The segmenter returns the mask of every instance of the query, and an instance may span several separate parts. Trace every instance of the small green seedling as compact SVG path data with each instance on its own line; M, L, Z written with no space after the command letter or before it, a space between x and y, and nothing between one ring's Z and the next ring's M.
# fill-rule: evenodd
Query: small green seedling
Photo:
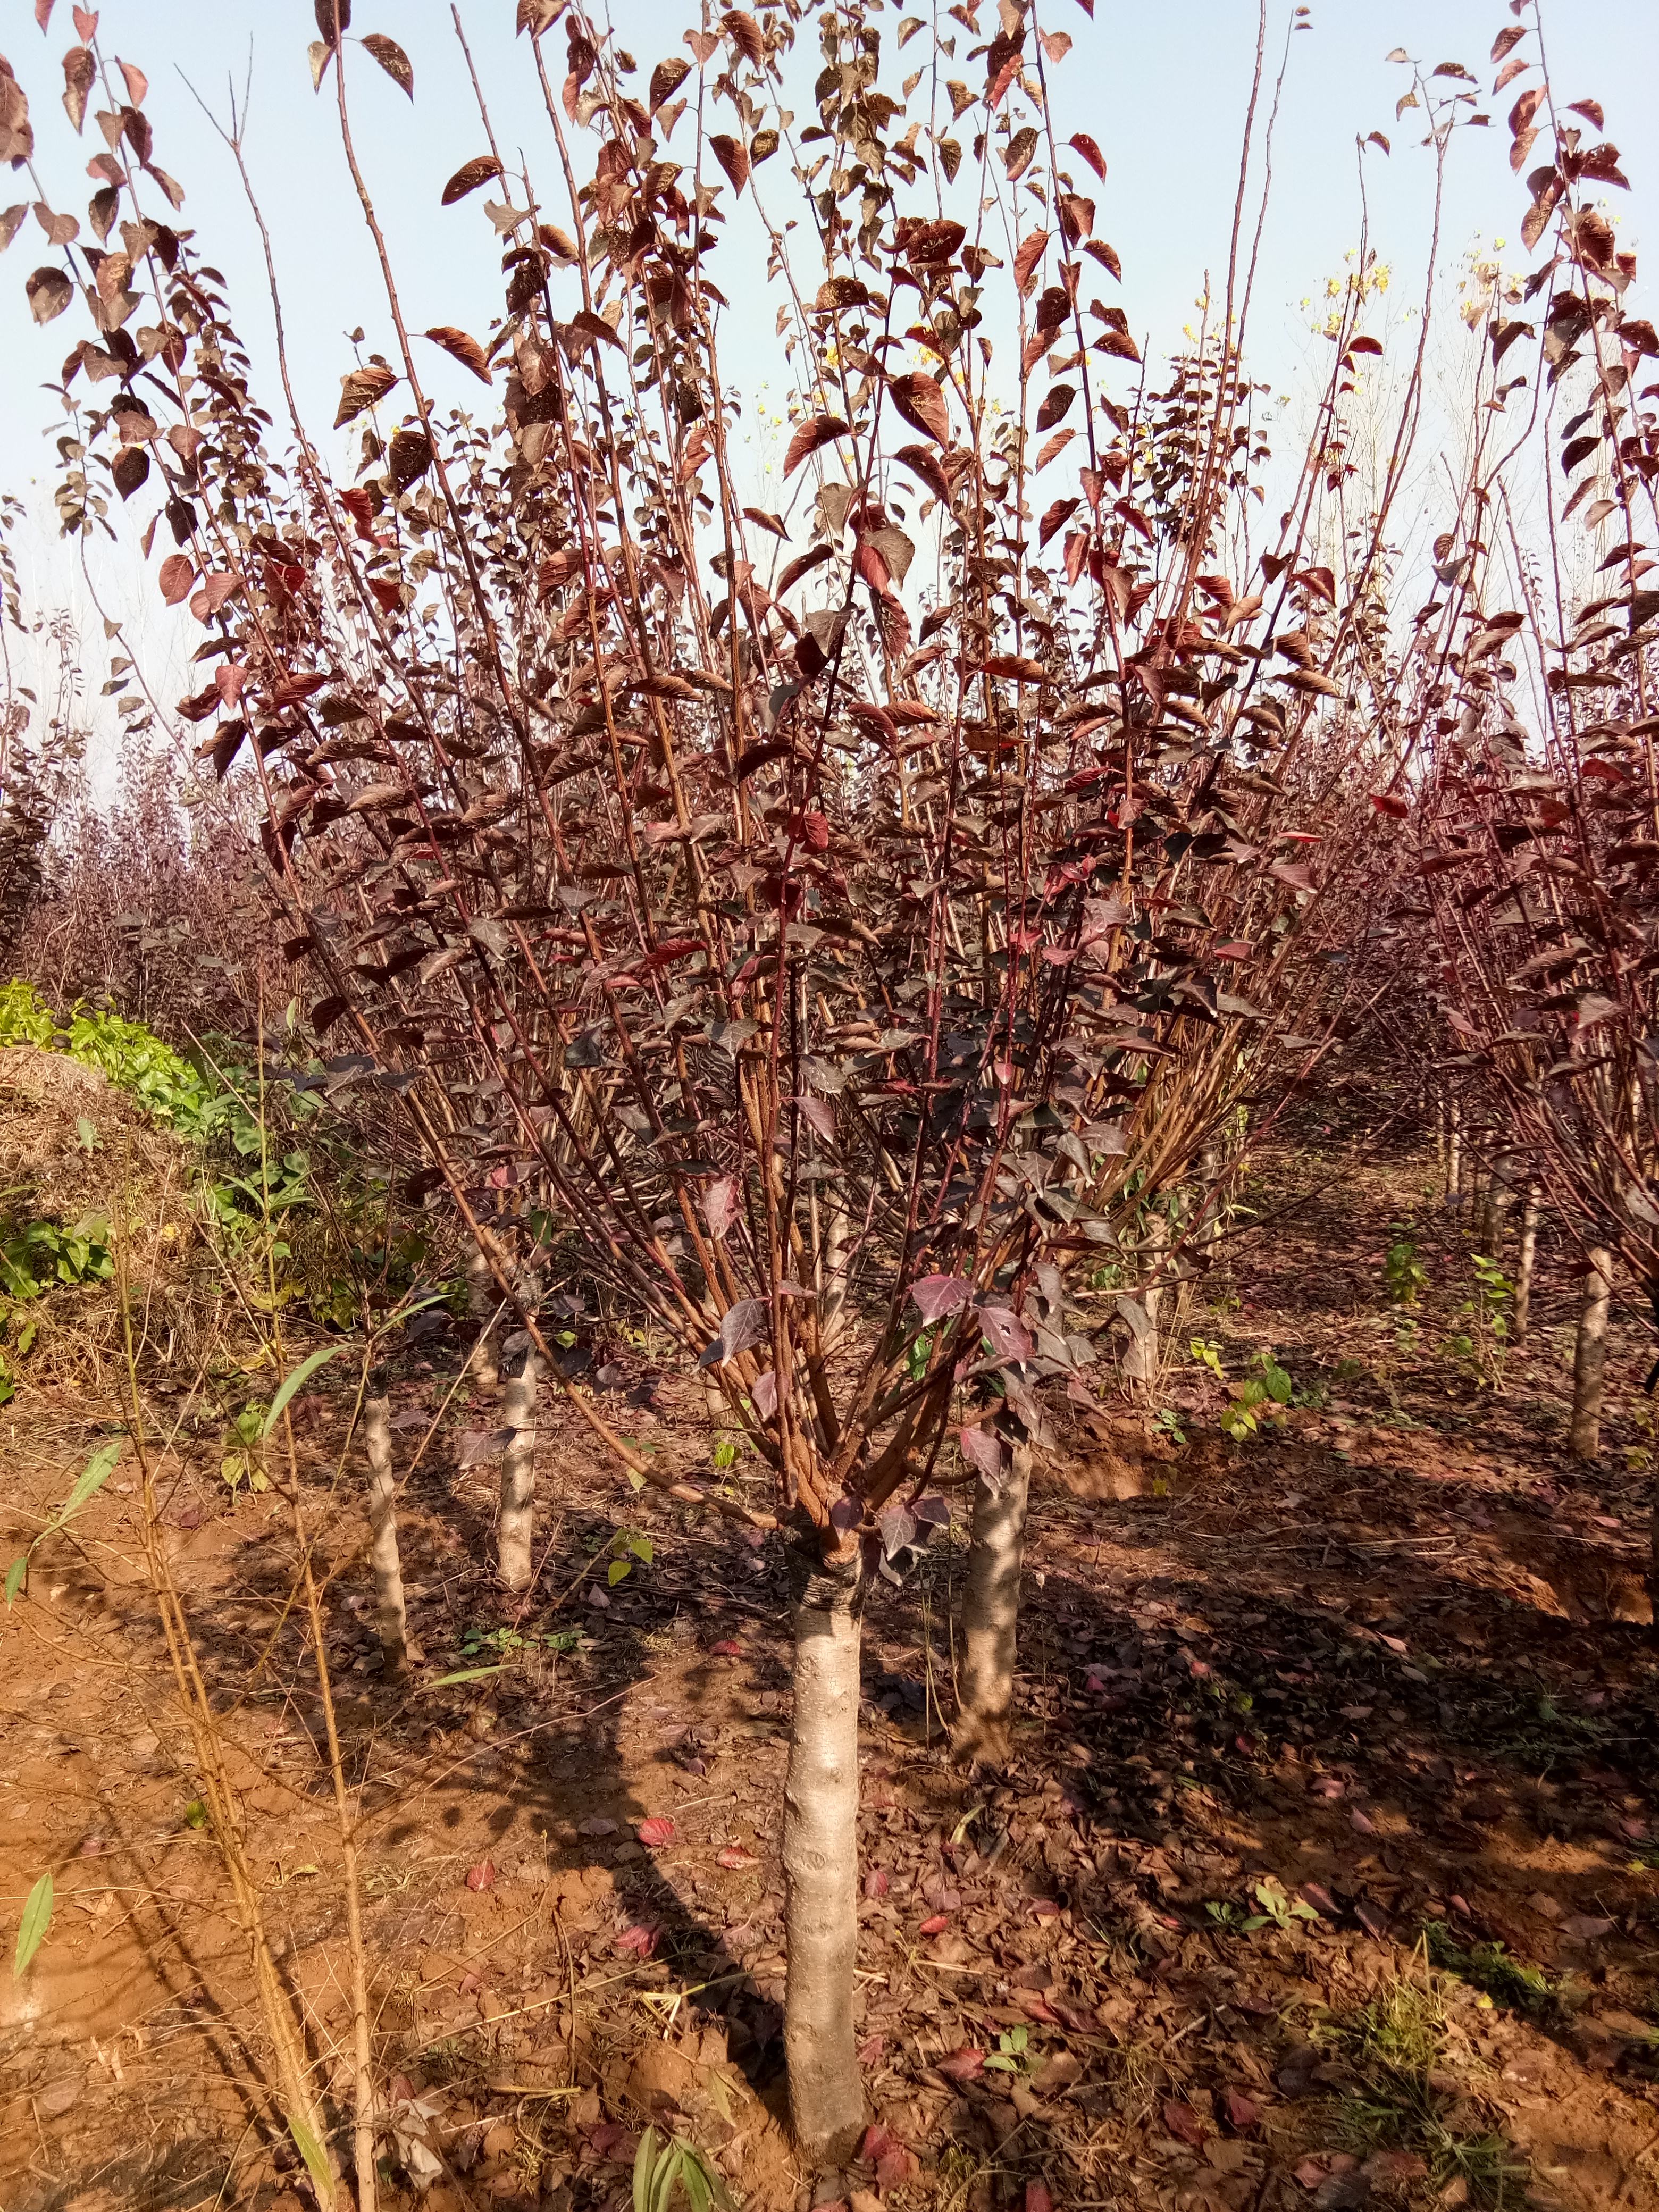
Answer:
M1255 1932L1270 1925L1287 1931L1297 1919L1313 1923L1320 1917L1316 1909L1303 1899L1290 1898L1276 1878L1270 1875L1255 1883L1251 1893L1262 1910L1242 1921L1243 1932Z
M678 2189L682 2190L691 2212L710 2212L710 2206L720 2208L720 2212L737 2212L720 2175L692 2145L678 2137L660 2143L654 2128L648 2126L641 2139L632 2177L633 2212L671 2212Z
M22 1978L47 1934L53 1910L53 1878L49 1870L40 1877L31 1889L20 1924L14 1961L14 1979Z
M1395 1305L1414 1305L1429 1282L1427 1274L1419 1258L1419 1248L1409 1234L1410 1224L1398 1223L1391 1224L1390 1234L1395 1239L1387 1251L1384 1266L1385 1283L1389 1301Z
M1023 2077L1036 2070L1038 2056L1029 2048L1030 2031L1025 2026L1017 2026L999 2034L997 2049L985 2056L985 2069L1004 2072Z

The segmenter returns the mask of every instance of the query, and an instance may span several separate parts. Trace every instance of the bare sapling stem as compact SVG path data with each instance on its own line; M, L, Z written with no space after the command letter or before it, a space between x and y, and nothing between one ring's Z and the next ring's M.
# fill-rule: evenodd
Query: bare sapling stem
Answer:
M1448 1109L1449 1135L1448 1139L1446 1190L1448 1197L1455 1200L1462 1194L1462 1131L1460 1103L1453 1098Z
M537 1431L537 1392L543 1363L532 1346L526 1346L520 1370L508 1379L503 1397L503 1424L511 1432L503 1451L498 1527L498 1549L501 1579L512 1590L527 1589L532 1577L532 1545L535 1487L534 1460Z
M1493 1159L1488 1181L1480 1249L1496 1264L1501 1262L1507 1217L1514 1193L1508 1177L1511 1164L1510 1156L1503 1153Z
M480 1334L470 1363L475 1382L485 1389L495 1389L501 1377L493 1321L498 1308L499 1294L487 1255L475 1244L465 1266L469 1316L480 1326Z
M303 1518L291 1425L284 1415L293 1532L301 1565L302 1583L325 1726L342 1856L342 1880L347 1913L351 1984L355 2086L354 2144L358 2212L376 2212L377 2178L374 2156L374 2094L366 1952L362 1919L360 1881L351 1794L345 1778L326 1652L321 1607Z
M392 1679L404 1672L410 1656L396 1516L396 1483L393 1471L389 1399L381 1395L367 1399L364 1410L366 1450L370 1469L369 1498L372 1567L376 1596L377 1624L386 1676Z
M845 1197L833 1183L825 1187L823 1197L824 1231L822 1265L823 1285L819 1298L819 1324L821 1341L826 1352L834 1348L842 1337L847 1308L846 1272L848 1261L850 1223Z
M1023 1554L1031 1457L1030 1440L1021 1438L1012 1443L1012 1461L995 1483L981 1471L975 1484L970 1547L962 1604L963 1659L958 1675L959 1716L952 1745L957 1759L1001 1765L1007 1757L1009 1718L1012 1711Z
M794 1620L794 1715L786 1787L783 1845L787 1964L785 2033L793 2126L803 2157L811 2164L838 2164L852 2151L864 2128L865 2100L858 2061L854 2006L857 1933L858 1721L861 1625L857 1554L825 1560L810 1535L796 1557L800 1582Z
M1528 1340L1531 1296L1540 1212L1538 1184L1530 1184L1525 1193L1520 1224L1514 1297L1514 1341L1517 1347L1524 1346Z
M1608 1248L1590 1248L1575 1348L1573 1401L1569 1445L1574 1458L1592 1462L1598 1456L1600 1421L1602 1409L1607 1330L1609 1315L1613 1255Z

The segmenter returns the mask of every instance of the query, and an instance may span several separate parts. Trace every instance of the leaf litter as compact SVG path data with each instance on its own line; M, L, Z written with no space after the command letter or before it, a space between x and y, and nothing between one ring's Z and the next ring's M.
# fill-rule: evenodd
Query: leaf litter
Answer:
M1390 1361L1395 1319L1370 1263L1421 1164L1360 1158L1336 1132L1271 1163L1255 1202L1270 1212L1340 1154L1340 1188L1237 1250L1206 1282L1229 1370L1270 1351L1304 1400L1243 1446L1218 1432L1224 1387L1199 1365L1168 1376L1187 1445L1099 1407L1056 1406L1057 1449L1031 1509L1013 1751L1006 1768L965 1776L948 1761L949 1614L963 1560L961 1525L939 1530L905 1591L872 1587L861 1720L860 2050L873 2119L842 2179L844 2203L1285 2206L1530 2201L1610 2208L1635 2180L1655 2098L1653 1667L1639 1631L1586 1601L1635 1555L1646 1500L1613 1462L1577 1471L1549 1441L1564 1378L1542 1351L1513 1370L1503 1400L1461 1400L1442 1366ZM333 1621L347 1741L372 1754L362 1839L371 1953L391 1991L378 2032L403 2098L396 2132L411 2175L436 2142L466 2188L512 2202L526 2171L580 2206L620 2187L647 2124L693 2139L750 2204L793 2206L798 2183L781 2119L783 1945L776 1816L787 1750L788 1598L780 1547L752 1531L681 1540L666 1508L637 1504L655 1553L578 1632L552 1572L517 1622L492 1590L465 1516L487 1522L495 1471L471 1443L490 1418L483 1401L456 1406L447 1449L410 1480L406 1534L412 1611L435 1668L500 1613L499 1669L402 1700L375 1680L373 1640L343 1603ZM63 2170L88 2172L112 2121L158 2096L201 2144L234 2142L229 2112L190 2109L179 2085L210 2021L152 1980L114 1995L137 1942L161 1941L183 1801L166 1765L111 1725L90 1680L38 1645L20 1654L15 1708L72 1698L74 1743L100 1743L101 1809L75 1795L81 1757L44 1737L16 1759L7 1886L22 1895L55 1849L62 1906L28 1971L49 2002L21 2063ZM253 1848L286 1868L334 1867L307 1724L263 1735L246 1740L272 1779L248 1798ZM283 1572L189 1469L194 1601ZM616 1510L551 1407L541 1438L570 1530L603 1547ZM331 1880L295 1886L297 1972L337 2004L344 1929ZM226 1899L204 1901L214 2005L258 2033ZM157 2041L59 2109L50 2093L73 2054L134 2026ZM669 1443L699 1433L696 1380L670 1374L641 1418ZM308 1398L307 1481L326 1484L338 1401ZM1430 1218L1419 1238L1431 1283L1451 1279L1462 1231ZM1564 1259L1535 1293L1541 1341L1572 1297ZM118 1877L138 1884L130 1924L89 1894ZM232 1606L222 1665L258 1644ZM62 1489L38 1443L20 1486ZM297 1640L283 1681L307 1723ZM428 1394L411 1374L393 1386L409 1413Z

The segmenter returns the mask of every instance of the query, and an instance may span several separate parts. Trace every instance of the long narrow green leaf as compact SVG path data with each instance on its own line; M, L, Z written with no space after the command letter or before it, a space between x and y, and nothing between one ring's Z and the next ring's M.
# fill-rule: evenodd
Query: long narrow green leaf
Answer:
M650 2183L655 2155L655 2132L653 2127L647 2126L638 2146L632 2180L632 2200L635 2212L649 2212Z
M333 2183L326 2156L320 2143L306 2122L298 2116L290 2114L288 2120L290 2132L317 2189L319 2200L325 2203L332 2202L334 2195Z
M349 1348L344 1342L324 1347L310 1355L284 1379L273 1398L261 1432L262 1439L269 1437L278 1419L295 1394L313 1374L330 1359Z
M8 1610L15 1601L23 1583L28 1566L28 1557L26 1553L15 1559L8 1569L4 1583L4 1599Z
M495 1675L501 1671L501 1664L497 1663L477 1668L451 1672L424 1686L434 1688L468 1682Z
M125 1438L117 1438L100 1449L78 1477L58 1518L60 1527L78 1513L108 1479L118 1462Z
M660 2160L653 2181L651 2202L651 2212L668 2212L676 2185L684 2168L684 2148L677 2142L670 2144Z
M21 1978L39 1950L47 1931L53 1911L53 1879L50 1870L40 1876L33 1887L27 1901L19 1929L14 1966L14 1978Z

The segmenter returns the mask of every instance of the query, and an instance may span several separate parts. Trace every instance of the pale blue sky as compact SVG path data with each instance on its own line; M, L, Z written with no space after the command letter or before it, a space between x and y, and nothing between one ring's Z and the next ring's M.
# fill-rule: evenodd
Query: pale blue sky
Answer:
M156 160L186 186L184 213L208 259L222 269L274 414L269 313L254 230L230 161L184 84L180 70L221 113L253 59L247 155L273 234L301 404L314 426L331 422L354 325L364 325L370 347L394 353L373 252L344 168L331 94L313 95L305 49L314 31L308 0L106 0L100 42L146 70ZM1489 46L1510 15L1501 0L1313 0L1310 29L1296 35L1274 155L1274 185L1250 334L1250 365L1282 391L1305 362L1328 362L1297 304L1320 290L1360 234L1354 138L1376 128L1393 140L1392 157L1366 156L1372 241L1395 270L1390 314L1420 298L1433 176L1419 114L1394 115L1407 74L1383 59L1398 45L1427 64L1458 60L1490 89ZM1039 18L1076 40L1054 80L1063 129L1091 131L1108 158L1097 225L1123 258L1122 306L1157 352L1178 341L1207 269L1222 283L1256 21L1252 0L1195 0L1183 7L1097 0L1093 23L1073 0L1045 0ZM499 248L477 197L447 210L437 205L442 179L485 145L445 0L356 0L354 32L389 32L408 50L416 75L414 106L356 50L350 55L356 143L389 237L410 325L454 323L484 337L500 303ZM52 538L50 445L56 404L40 390L85 326L78 308L37 331L22 303L22 282L46 245L31 217L0 264L0 484L38 501L44 520L18 550L37 604L84 603L70 557ZM1557 100L1599 96L1635 187L1624 224L1637 243L1655 133L1642 122L1659 80L1659 9L1651 0L1559 0L1544 25ZM69 0L59 0L47 40L33 26L32 0L4 0L3 47L34 105L40 179L54 204L85 216L85 161L102 143L92 122L76 142L58 105L61 53L74 35ZM504 151L523 149L553 219L568 222L526 40L514 38L514 0L464 0L463 16ZM1450 161L1442 257L1449 267L1470 242L1506 238L1510 265L1528 265L1517 244L1524 190L1508 168L1507 92L1493 105L1494 128L1457 132ZM734 307L722 349L728 378L779 378L761 260L726 252L716 272ZM648 0L613 0L617 30L643 66L678 52L690 9ZM135 593L131 572L99 556L95 573L157 643L166 643L153 586ZM442 400L488 403L477 383L428 348L428 376ZM1274 0L1263 119L1289 11ZM775 204L789 185L781 155L758 178ZM562 62L562 30L550 34L550 59ZM752 289L732 281L752 266Z

